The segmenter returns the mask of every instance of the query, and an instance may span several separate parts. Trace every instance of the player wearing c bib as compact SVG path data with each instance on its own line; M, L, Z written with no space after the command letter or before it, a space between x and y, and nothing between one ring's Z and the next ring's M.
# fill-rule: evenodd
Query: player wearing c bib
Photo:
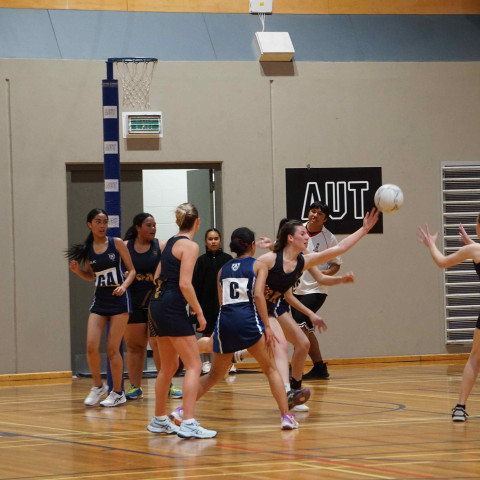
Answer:
M219 282L222 289L222 304L213 335L213 353L232 353L240 349L247 348L256 343L261 338L264 328L260 318L253 298L256 276L253 271L253 265L256 260L250 256L232 260L223 266L220 272Z
M245 227L235 229L232 235L230 246L231 251L237 254L237 258L224 265L219 273L218 296L221 307L213 337L213 361L210 371L200 378L199 388L197 398L198 399L223 378L230 367L232 354L235 350L244 347L256 358L269 381L270 387L281 414L281 429L298 429L298 424L293 416L288 414L287 400L280 375L270 351L277 340L270 327L264 293L267 270L265 265L251 257L255 252L254 232ZM183 417L183 407L177 407L170 416L178 425Z
M93 387L84 402L86 406L92 406L98 403L103 395L108 392L108 386L102 382L101 376L99 347L102 334L109 320L110 325L107 341L107 351L111 369L113 384L113 389L105 400L99 404L103 407L115 407L126 403L126 399L122 389L123 367L123 360L119 351L119 346L124 334L128 319L130 307L128 288L135 276L135 272L128 249L120 238L107 237L108 217L105 211L101 209L92 209L87 216L87 223L90 233L83 244L74 245L67 250L66 255L69 260L69 269L83 279L89 281L95 281L96 288L94 298L90 310L87 329L87 358L93 381ZM122 269L122 263L129 273L125 279ZM79 267L83 262L84 268Z

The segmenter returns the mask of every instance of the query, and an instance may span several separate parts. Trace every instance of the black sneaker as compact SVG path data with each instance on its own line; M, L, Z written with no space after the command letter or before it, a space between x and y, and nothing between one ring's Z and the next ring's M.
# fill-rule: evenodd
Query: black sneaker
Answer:
M465 422L467 419L468 415L464 408L458 405L452 409L452 420L455 422Z
M310 398L310 390L307 388L303 388L305 389L291 390L287 393L288 407L290 411L294 406L298 405L303 404Z
M302 378L305 380L326 379L330 378L329 377L329 373L327 369L327 364L323 362L319 364L314 366L308 373L304 374Z

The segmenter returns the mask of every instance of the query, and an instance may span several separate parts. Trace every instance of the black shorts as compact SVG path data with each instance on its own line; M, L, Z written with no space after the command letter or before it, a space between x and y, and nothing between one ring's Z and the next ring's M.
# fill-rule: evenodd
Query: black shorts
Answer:
M141 307L143 308L135 308L135 306L129 316L128 324L144 324L148 322L148 312L147 308Z
M305 306L314 312L318 311L326 300L327 294L319 293L311 293L313 294L299 295L294 296ZM292 315L297 324L302 328L304 328L310 333L314 333L314 328L309 318L305 315L296 310L292 306Z

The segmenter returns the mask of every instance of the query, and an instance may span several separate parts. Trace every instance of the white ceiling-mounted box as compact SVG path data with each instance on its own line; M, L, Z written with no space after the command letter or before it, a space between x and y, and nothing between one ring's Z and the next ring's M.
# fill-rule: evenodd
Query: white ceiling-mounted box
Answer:
M259 61L281 61L286 62L291 61L295 53L295 51L290 36L288 32L256 32L255 35L256 42L259 52Z
M257 13L272 14L273 6L273 0L250 0L250 13Z
M123 138L163 138L163 129L162 112L122 112L122 116Z

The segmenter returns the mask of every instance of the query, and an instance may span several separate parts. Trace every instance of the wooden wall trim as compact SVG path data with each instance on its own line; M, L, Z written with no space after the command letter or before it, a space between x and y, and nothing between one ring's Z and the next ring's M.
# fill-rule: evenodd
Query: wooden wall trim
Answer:
M387 363L422 362L442 362L446 363L451 362L467 361L469 353L462 353L460 354L443 354L421 355L395 356L372 357L352 358L327 359L324 361L330 365L376 364ZM5 383L22 382L32 382L46 380L72 380L72 371L61 371L59 372L45 372L33 373L11 374L0 374L0 385L5 385ZM255 369L259 368L259 363L247 361L238 365L240 369ZM305 366L307 367L312 365L312 361L306 361Z
M72 371L59 371L57 372L44 372L32 373L10 374L0 374L0 385L5 387L5 384L10 384L16 382L27 382L52 381L59 381L59 380L71 382L72 380Z
M282 14L425 14L480 14L480 2L476 0L331 0L298 0L294 2L290 0L273 0L273 13ZM137 11L196 13L248 13L249 5L249 0L230 0L223 2L216 0L0 0L0 8L9 8L43 9Z
M454 362L466 362L470 354L466 353L461 354L443 354L421 355L395 356L372 357L350 358L324 359L324 361L330 365L348 365L363 364L370 365L388 363L400 363L398 364L413 362L441 362L445 363ZM237 367L241 369L255 369L259 368L259 364L254 361L246 361L237 365ZM305 362L305 367L309 367L313 365L310 359Z

